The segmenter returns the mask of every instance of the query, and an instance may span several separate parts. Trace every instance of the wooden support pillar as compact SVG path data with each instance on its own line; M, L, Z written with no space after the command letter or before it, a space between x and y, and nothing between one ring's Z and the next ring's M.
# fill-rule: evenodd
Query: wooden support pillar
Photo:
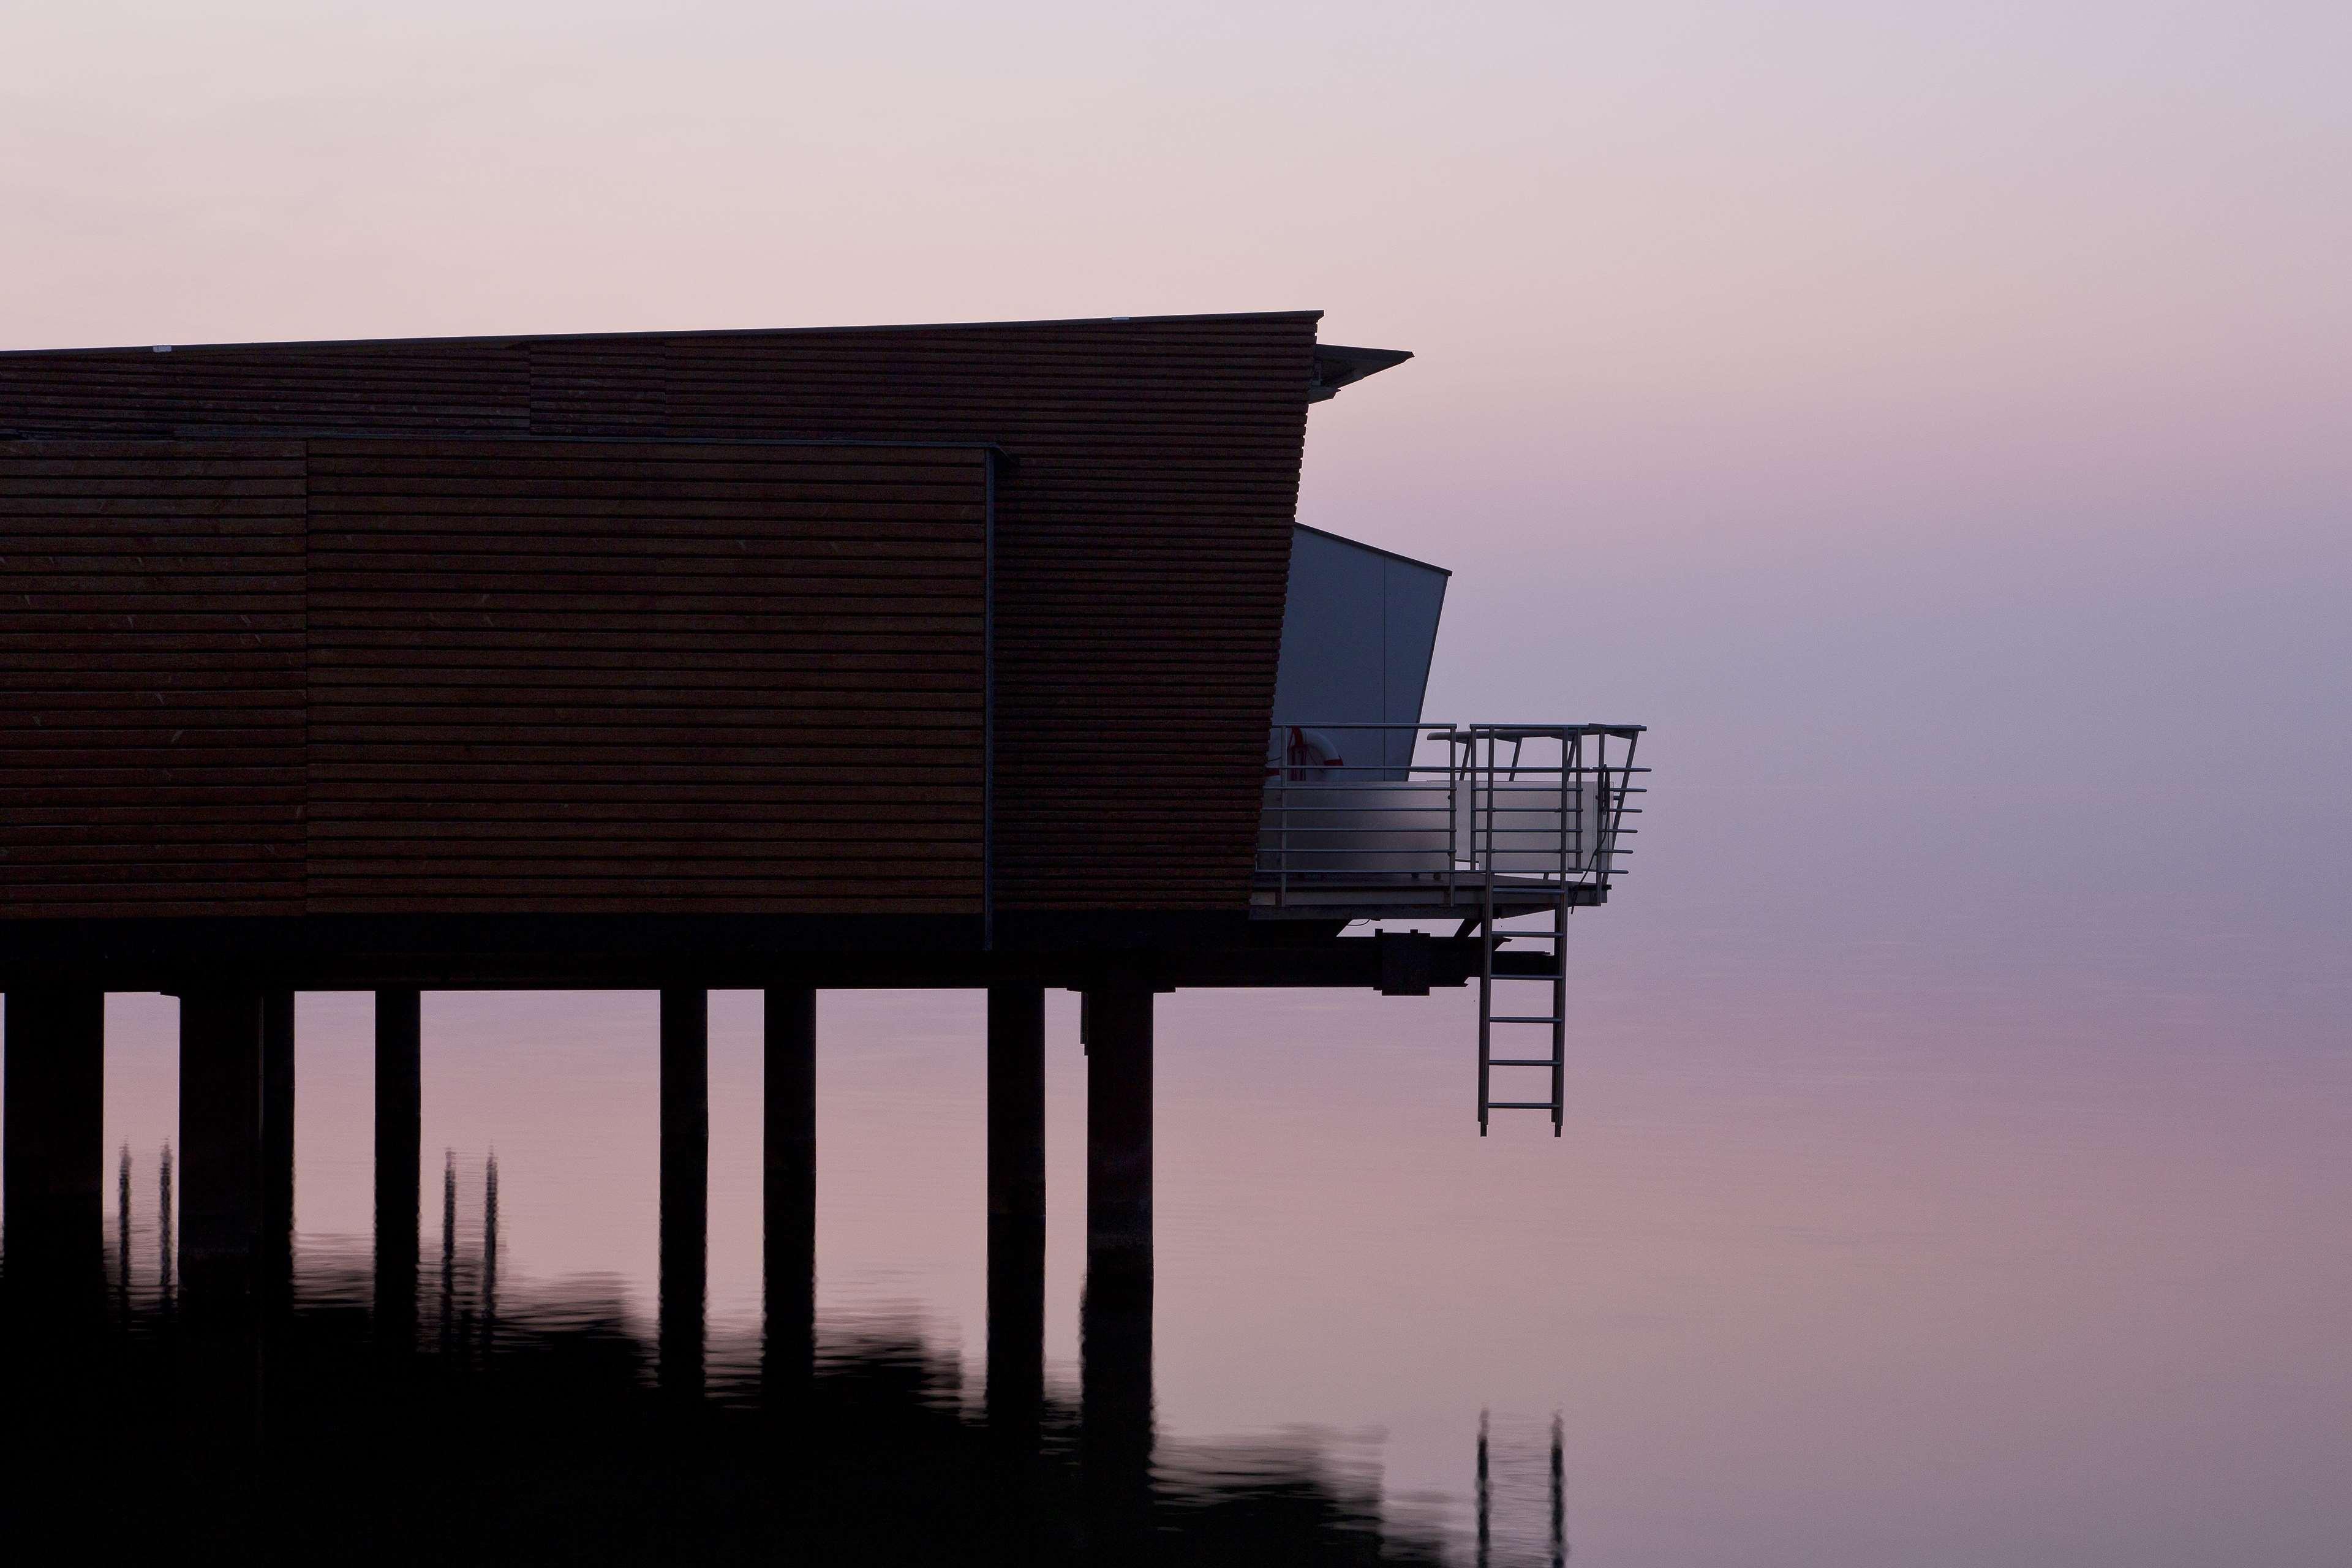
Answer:
M263 993L261 1024L261 1230L257 1255L263 1274L275 1289L290 1289L295 1194L295 992L280 990Z
M814 1322L816 1157L815 1083L816 993L813 987L794 987L766 990L763 1000L763 1367L772 1391L788 1394L804 1384L813 1371Z
M188 991L181 998L181 1069L179 1152L181 1278L190 1299L226 1303L249 1295L263 1228L263 994L255 988Z
M659 1381L664 1388L682 1394L698 1394L702 1385L707 1257L708 1110L708 992L665 989L659 993L660 1185Z
M101 1257L100 1194L103 1167L102 1130L104 992L95 989L14 990L5 996L5 1083L0 1087L0 1117L5 1117L5 1240L11 1274L23 1280L35 1272L49 1276L46 1283L68 1285L95 1281Z
M374 1220L376 1330L379 1343L403 1350L414 1347L419 1253L421 1157L421 994L413 988L375 992L374 1042Z
M1045 997L1041 986L993 986L987 994L988 1106L987 1187L988 1232L987 1412L991 1426L1008 1431L1033 1432L1042 1410L1046 1210L1045 1152Z
M1088 1188L1088 1284L1115 1283L1123 1289L1138 1284L1148 1301L1152 1270L1152 1172L1153 991L1139 981L1122 981L1089 989L1086 995L1087 1062Z
M1045 1210L1045 999L1042 986L992 986L987 993L988 1066L988 1214L1044 1223Z
M1085 999L1088 1077L1088 1255L1081 1316L1082 1450L1088 1510L1095 1539L1115 1553L1140 1550L1149 1538L1152 1444L1152 991L1147 983L1124 978L1087 990Z

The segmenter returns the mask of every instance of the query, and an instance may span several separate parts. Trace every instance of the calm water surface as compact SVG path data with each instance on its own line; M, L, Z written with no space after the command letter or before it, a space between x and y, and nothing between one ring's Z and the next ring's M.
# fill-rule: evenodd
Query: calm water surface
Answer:
M2338 1563L2352 1560L2352 1365L2346 950L2289 863L2191 897L2134 863L2094 802L2011 809L1993 835L1974 807L1871 813L1867 803L1767 802L1777 823L1819 811L1853 849L1841 878L1799 883L1749 844L1757 801L1662 790L1644 866L1611 910L1577 917L1581 1007L1566 1138L1528 1117L1480 1142L1470 1112L1474 998L1199 992L1163 998L1160 1014L1158 1286L1149 1449L1107 1495L1079 1419L1083 1077L1073 996L1051 997L1046 1406L1019 1432L986 1419L982 999L969 993L825 994L821 1000L818 1368L786 1394L761 1380L758 996L713 994L709 1356L699 1398L658 1386L655 998L644 993L426 995L423 1271L415 1338L395 1347L371 1322L371 1001L364 994L304 994L298 1047L298 1253L291 1310L245 1338L194 1331L164 1279L161 1163L175 1121L175 1003L122 994L109 1002L107 1300L93 1316L43 1319L10 1278L11 1418L66 1474L7 1491L17 1527L65 1520L129 1546L148 1528L194 1546L254 1539L483 1560L1101 1560L1150 1549L1173 1561L1551 1561L1553 1496L1574 1562L1620 1564Z

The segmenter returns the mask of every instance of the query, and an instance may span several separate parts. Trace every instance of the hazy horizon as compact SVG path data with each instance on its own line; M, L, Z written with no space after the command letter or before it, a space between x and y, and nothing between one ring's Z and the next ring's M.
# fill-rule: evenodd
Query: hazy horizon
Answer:
M1466 998L1187 993L1162 1004L1160 1429L1172 1437L1313 1425L1382 1433L1392 1488L1455 1486L1482 1403L1566 1411L1578 1563L2337 1563L2347 1540L2343 1210L2352 1193L2352 8L2310 5L87 5L0 13L0 347L826 325L1321 308L1325 340L1416 353L1311 412L1299 520L1452 568L1428 716L1641 721L1654 789L1633 874L1574 933L1589 1027L1573 1040L1570 1136L1472 1135ZM649 1270L651 999L436 997L427 1015L426 1150L499 1148L523 1268ZM977 998L934 994L827 999L827 1302L919 1300L977 1354ZM167 1128L168 1003L118 998L109 1131ZM1076 1055L1055 997L1055 1344L1073 1333ZM364 999L305 997L318 1084L363 1085ZM304 1180L307 1226L351 1231L363 1188L355 1144ZM755 1224L714 1173L714 1301ZM714 1085L742 1066L747 997L714 1005ZM614 1209L557 1216L610 1135ZM306 1099L321 1129L364 1126L362 1102ZM719 1164L743 1154L726 1104L713 1106Z

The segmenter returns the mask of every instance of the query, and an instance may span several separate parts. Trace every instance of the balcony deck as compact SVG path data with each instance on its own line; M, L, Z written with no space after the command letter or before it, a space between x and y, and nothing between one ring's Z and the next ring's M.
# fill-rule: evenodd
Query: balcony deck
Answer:
M1642 793L1632 756L1642 727L1629 725L1336 725L1280 727L1271 740L1251 913L1255 919L1475 920L1489 923L1559 910L1601 905L1630 851L1632 797Z
M1285 882L1262 870L1252 893L1253 919L1433 920L1482 918L1487 907L1483 879L1465 872L1454 879L1435 873L1365 873ZM1495 879L1492 907L1496 920L1507 920L1550 910L1559 903L1564 885L1540 878L1500 876ZM1595 881L1565 884L1570 907L1594 907L1607 902L1608 887Z

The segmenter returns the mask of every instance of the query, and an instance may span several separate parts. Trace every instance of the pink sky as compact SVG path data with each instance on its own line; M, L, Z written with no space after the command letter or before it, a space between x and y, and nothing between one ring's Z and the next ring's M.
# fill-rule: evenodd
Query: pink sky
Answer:
M1315 414L1304 517L1458 568L1432 699L1448 714L1637 717L1706 771L1811 777L1810 736L1894 788L1947 775L1953 736L2000 729L2001 763L2111 793L2170 769L2165 727L2193 711L2298 795L2352 763L2340 727L2311 721L2346 699L2336 604L2352 475L2352 98L2340 90L2352 14L2329 5L1070 5L95 3L12 15L0 75L0 346L746 326L1323 307L1331 340L1413 348L1420 359Z
M1431 715L1645 721L1658 776L1638 872L1578 941L1608 1024L1582 1047L1573 1140L1466 1140L1464 999L1182 997L1165 1010L1162 1396L1171 1431L1389 1423L1393 1476L1455 1480L1477 1405L1527 1380L1531 1408L1567 1403L1582 1536L1642 1562L2158 1561L2167 1548L2318 1563L2343 1513L2316 1479L2341 1472L2345 1029L2352 571L2352 7L2317 4L1002 5L79 4L0 19L0 348L447 333L720 328L1322 307L1327 338L1420 355L1313 413L1301 517L1454 568ZM517 1247L541 1272L650 1269L650 1000L446 998L427 1066L428 1149L500 1150ZM976 1343L978 1210L890 1183L968 1181L978 1143L974 998L843 1000L828 1106L831 1280L878 1301L902 1287ZM146 1150L165 1132L166 1003L124 999L109 1124ZM718 1105L714 1293L739 1307L749 1264L742 1105ZM1232 1242L1260 1292L1228 1312L1203 1257L1224 1171L1297 1196ZM320 1142L305 1226L360 1226L365 1168ZM1323 1221L1349 1205L1441 1246L1412 1278L1373 1278L1388 1232ZM562 1226L560 1181L610 1166L616 1230ZM357 1067L320 1058L304 1115L363 1126ZM1056 1036L1056 1205L1073 1201L1075 1060ZM318 998L312 1049L357 1051L365 1003ZM1412 1360L1480 1289L1498 1306L1444 1363ZM713 1012L718 1080L745 1059L748 997ZM635 1118L623 1164L580 1152L594 1113ZM1057 1346L1076 1287L1057 1205ZM583 1067L552 1089L533 1065L554 1041ZM1291 1120L1336 1087L1344 1115Z

